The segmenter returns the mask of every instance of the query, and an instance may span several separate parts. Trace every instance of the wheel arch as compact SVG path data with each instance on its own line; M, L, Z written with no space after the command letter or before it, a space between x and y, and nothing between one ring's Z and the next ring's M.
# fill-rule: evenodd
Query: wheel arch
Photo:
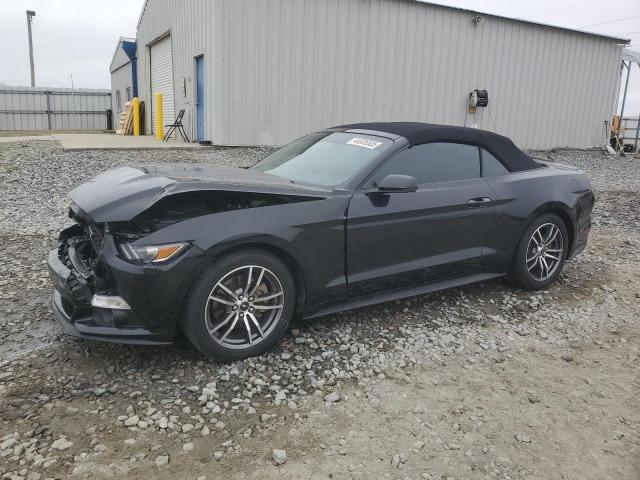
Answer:
M539 207L523 222L524 226L511 260L508 275L512 281L528 290L535 290L546 287L550 283L555 280L561 272L561 268L553 272L551 276L544 279L538 279L531 277L529 273L523 273L524 259L526 259L529 240L529 233L532 229L542 225L541 218L546 215L552 215L558 218L565 228L567 232L567 253L565 258L560 260L561 264L568 258L575 243L574 234L575 228L571 216L571 211L566 205L550 202Z
M520 243L528 227L540 216L546 214L554 214L562 220L567 230L569 238L568 241L568 245L567 256L570 257L575 243L575 235L576 229L571 216L571 209L565 204L561 202L547 202L534 210L522 223L522 227L517 239L511 260L509 269L513 269L513 264L517 247Z
M245 250L262 250L274 256L283 262L290 271L294 279L294 283L296 287L296 299L295 314L302 314L305 305L306 293L306 286L305 277L300 263L286 246L279 242L267 241L264 239L246 239L245 241L239 242L214 248L207 252L214 260L221 257Z
M535 219L544 214L554 214L560 218L564 223L568 233L568 243L567 255L570 256L575 243L575 237L576 227L571 212L571 208L565 204L560 202L549 202L542 205L535 210L526 223L525 230Z

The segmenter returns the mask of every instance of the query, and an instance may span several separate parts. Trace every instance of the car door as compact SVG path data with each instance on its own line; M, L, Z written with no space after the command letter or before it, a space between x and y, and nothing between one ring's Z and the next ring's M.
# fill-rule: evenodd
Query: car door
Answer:
M417 285L468 274L481 269L480 262L483 244L495 213L492 190L481 177L480 154L477 146L447 142L440 142L414 146L394 155L379 166L362 188L354 193L348 208L347 225L347 276L350 295L361 295L380 291ZM409 175L417 178L418 190L411 193L382 193L376 190L376 184L389 174Z

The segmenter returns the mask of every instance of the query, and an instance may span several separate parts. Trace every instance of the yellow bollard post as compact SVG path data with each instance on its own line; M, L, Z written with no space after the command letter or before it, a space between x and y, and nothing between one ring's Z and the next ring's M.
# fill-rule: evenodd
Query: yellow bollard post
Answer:
M162 140L164 136L163 116L162 101L162 93L155 93L155 107L156 119L155 117L156 125L156 137L158 140Z
M133 106L133 136L140 136L140 102L138 97L134 97L132 102Z

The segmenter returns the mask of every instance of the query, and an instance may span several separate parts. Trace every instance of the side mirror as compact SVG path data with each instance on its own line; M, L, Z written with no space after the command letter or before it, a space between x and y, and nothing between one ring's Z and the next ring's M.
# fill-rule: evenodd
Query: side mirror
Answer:
M409 193L417 191L418 186L415 178L411 176L405 175L392 174L385 177L380 181L377 187L378 191L382 193Z

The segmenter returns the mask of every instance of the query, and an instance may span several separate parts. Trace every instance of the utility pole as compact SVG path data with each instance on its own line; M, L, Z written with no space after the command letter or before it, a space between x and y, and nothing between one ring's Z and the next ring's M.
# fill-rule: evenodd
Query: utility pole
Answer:
M32 30L31 26L32 24L32 18L36 15L35 11L26 10L26 12L28 29L29 49L30 64L31 78L31 87L35 87L35 76L34 65L33 53Z

